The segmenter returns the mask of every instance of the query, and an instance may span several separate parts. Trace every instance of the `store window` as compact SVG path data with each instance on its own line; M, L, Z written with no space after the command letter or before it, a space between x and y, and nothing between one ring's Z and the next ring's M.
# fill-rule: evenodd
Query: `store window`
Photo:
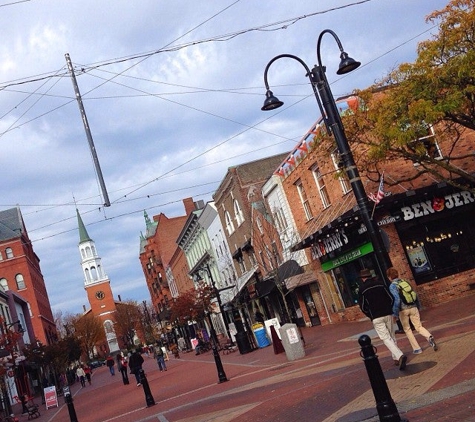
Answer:
M475 228L473 224L473 209L463 213L455 213L444 218L432 219L427 218L422 221L415 220L397 225L401 240L416 283L420 284L461 272L475 267L475 246L473 240L475 233Z

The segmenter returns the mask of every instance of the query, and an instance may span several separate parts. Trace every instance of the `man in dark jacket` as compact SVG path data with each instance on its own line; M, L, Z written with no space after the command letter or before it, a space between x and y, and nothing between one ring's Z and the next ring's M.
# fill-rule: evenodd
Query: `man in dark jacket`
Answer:
M372 276L369 269L364 269L359 273L362 280L359 291L358 303L362 311L372 322L376 332L385 345L391 353L395 364L398 365L400 370L404 370L406 366L407 358L397 346L394 331L394 325L395 319L392 315L392 308L394 299L388 288L383 282Z
M135 375L136 380L137 382L137 386L141 386L140 373L144 360L142 356L139 352L138 350L133 350L133 351L129 359L129 364L130 372Z

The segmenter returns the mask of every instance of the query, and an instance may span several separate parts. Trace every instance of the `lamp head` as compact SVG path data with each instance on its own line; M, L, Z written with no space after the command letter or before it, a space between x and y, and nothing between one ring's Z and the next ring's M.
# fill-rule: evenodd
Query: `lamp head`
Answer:
M338 75L342 75L350 72L357 68L361 65L361 63L349 57L347 53L343 51L340 56L341 60L337 73Z
M263 111L268 111L281 107L284 103L276 98L270 90L267 90L266 95L266 99L261 109Z

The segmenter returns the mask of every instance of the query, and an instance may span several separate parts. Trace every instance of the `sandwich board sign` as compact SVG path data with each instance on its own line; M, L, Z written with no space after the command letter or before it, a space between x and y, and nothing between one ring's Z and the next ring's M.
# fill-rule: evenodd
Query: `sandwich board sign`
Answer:
M46 408L47 409L51 407L58 407L58 400L55 386L52 386L44 388L44 392Z

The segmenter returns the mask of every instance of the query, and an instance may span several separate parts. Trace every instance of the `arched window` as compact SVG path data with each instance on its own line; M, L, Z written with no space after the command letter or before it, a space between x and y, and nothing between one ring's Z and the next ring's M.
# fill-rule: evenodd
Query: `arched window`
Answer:
M234 225L228 211L225 211L226 228L229 236L231 234L234 232Z
M25 289L26 287L22 274L17 274L15 277L16 282L17 286L17 289L20 290Z
M93 266L90 268L92 279L94 280L98 280L98 274L96 269L97 268Z
M81 249L81 255L83 259L86 258L85 250L82 248Z
M112 321L108 320L107 319L104 323L104 328L106 332L106 333L111 334L109 333L114 333L114 331Z
M8 247L5 250L5 252L7 259L13 258L13 252L12 248Z
M1 278L0 281L0 285L3 290L3 291L7 291L9 290L8 285L8 283L6 279L5 278Z
M86 255L87 257L91 257L92 255L91 249L88 245L86 248Z
M240 226L244 221L244 216L242 211L237 200L235 198L234 203L234 210L236 218L237 225Z
M91 281L91 278L90 273L88 268L85 269L86 281Z

